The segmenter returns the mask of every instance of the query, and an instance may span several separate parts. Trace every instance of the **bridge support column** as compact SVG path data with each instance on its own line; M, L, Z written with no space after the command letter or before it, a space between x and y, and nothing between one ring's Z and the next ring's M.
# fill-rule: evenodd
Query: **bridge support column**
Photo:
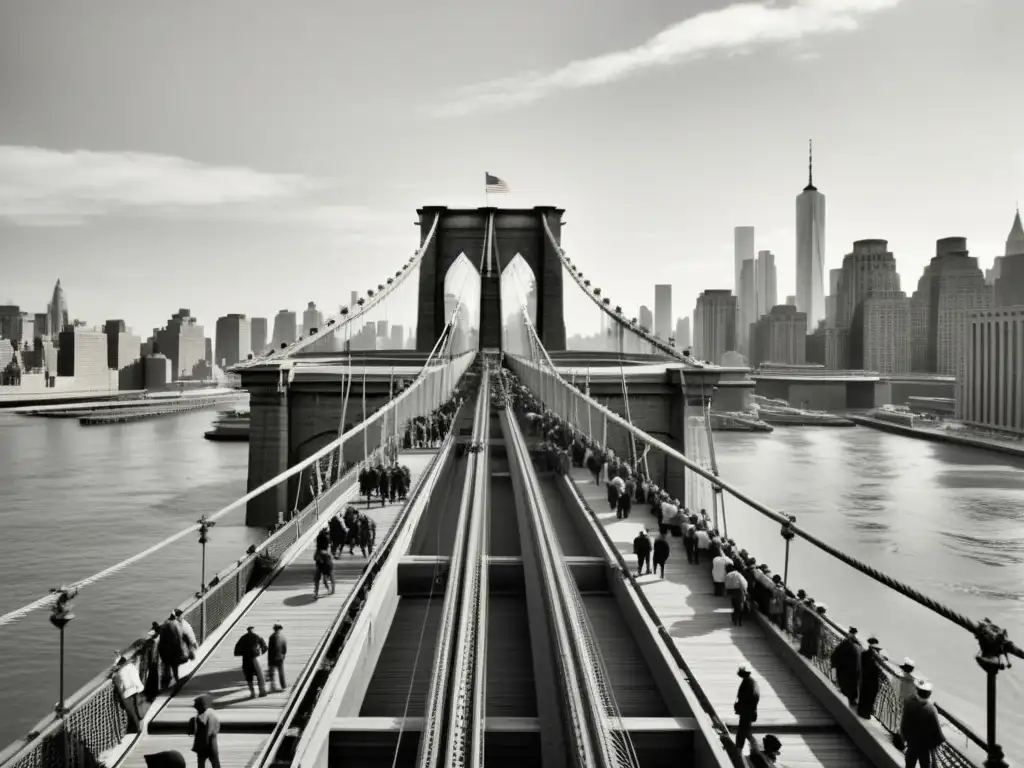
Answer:
M275 386L250 387L250 433L247 489L251 491L271 479L289 468L289 415L287 386ZM288 483L280 483L276 487L265 492L248 502L246 512L246 526L272 528L290 508L287 496Z
M674 392L671 404L670 434L675 444L684 455L693 460L699 460L696 450L694 428L688 429L687 425L700 425L700 430L705 428L705 413L709 409L720 375L718 371L706 369L677 369L670 372ZM669 493L685 503L688 482L708 482L685 469L678 461L665 457L664 486ZM691 510L695 513L700 510Z

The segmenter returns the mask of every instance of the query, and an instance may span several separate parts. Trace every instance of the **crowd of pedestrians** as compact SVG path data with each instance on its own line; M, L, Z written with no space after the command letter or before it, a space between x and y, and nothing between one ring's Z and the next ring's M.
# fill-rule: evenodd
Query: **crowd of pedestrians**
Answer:
M711 592L729 600L731 623L738 628L756 611L791 637L798 638L798 652L811 663L831 668L837 687L860 718L869 719L876 713L876 705L883 683L890 684L883 666L886 658L877 638L869 637L865 646L859 641L857 629L851 627L844 638L829 654L823 635L831 629L826 607L801 589L792 592L781 577L732 540L719 534L705 510L689 510L644 474L642 462L623 460L543 407L528 389L519 384L512 373L504 371L504 384L514 408L529 427L530 432L540 438L548 470L568 475L571 467L587 468L596 485L605 486L608 506L620 520L630 517L636 504L645 504L657 521L658 533L654 541L645 526L632 541L639 576L654 572L664 578L664 566L672 552L667 536L674 528L681 536L687 566L710 566ZM932 683L916 675L913 660L905 659L893 684L893 696L899 713L893 742L904 751L907 768L932 766L934 753L945 741L938 712L932 699ZM750 739L760 696L756 680L750 669L742 665L737 672L741 679L734 707L739 723L735 739L740 746ZM782 747L776 736L768 734L755 754L756 760L773 765Z

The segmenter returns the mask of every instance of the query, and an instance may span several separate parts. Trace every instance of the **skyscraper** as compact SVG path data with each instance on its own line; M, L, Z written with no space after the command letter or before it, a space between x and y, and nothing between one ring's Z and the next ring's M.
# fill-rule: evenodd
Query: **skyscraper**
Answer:
M690 322L690 317L684 317L677 320L675 334L676 348L682 350L688 349L691 345Z
M796 270L796 305L798 310L807 314L808 328L813 329L826 315L824 292L825 237L826 199L813 184L813 156L809 153L808 184L796 199L796 231L797 247Z
M323 319L322 314L317 308L315 302L310 301L303 313L303 318L302 322L304 334L309 335L314 329L318 330L323 328Z
M250 319L250 333L252 352L256 355L260 355L266 352L268 324L267 318L259 317L254 317Z
M737 347L736 327L738 314L736 297L728 290L706 290L698 297L695 312L695 355L699 358L717 365L721 363L722 356L729 351L735 351Z
M279 349L282 344L290 344L296 341L298 332L296 312L285 309L281 309L275 317L271 345L274 349Z
M807 319L805 314L798 311L795 307L784 305L773 307L770 312L759 317L751 330L750 349L748 357L749 365L756 366L766 362L801 365L806 362Z
M757 255L756 264L757 294L757 307L755 320L770 312L772 308L778 304L777 281L777 273L774 254L767 250L760 250Z
M172 363L172 380L191 377L196 364L204 360L206 355L206 339L203 326L199 325L196 318L190 315L189 309L182 308L170 318L165 329L158 330L156 342L160 353L164 354Z
M840 280L842 273L842 269L831 269L829 272L829 293L826 297L826 328L836 328L836 313Z
M826 336L826 355L831 367L874 370L885 373L906 372L910 366L909 345L892 336L900 334L910 339L910 305L905 295L901 293L895 257L888 249L887 240L866 239L854 242L852 252L844 257L836 296L836 333ZM868 303L871 297L879 297Z
M666 342L672 334L672 286L663 284L655 286L654 334Z
M55 337L66 328L71 326L66 300L65 294L59 278L56 283L50 303L48 306L48 329L51 336Z
M648 332L653 332L654 318L653 314L649 308L645 305L641 305L638 316L638 323L641 328Z
M755 232L753 226L736 226L734 230L734 283L733 292L737 297L740 292L740 284L742 265L743 261L755 259Z
M249 321L244 314L233 314L218 318L216 325L215 351L216 355L215 364L226 370L240 361L246 359L251 351L251 330Z
M737 349L745 353L749 352L749 336L751 326L756 323L758 317L757 310L757 284L756 263L755 259L747 259L742 262L738 295L738 324L736 334Z
M998 276L994 281L994 306L998 307L1019 306L1024 305L1024 229L1018 208L1015 215L1005 246L1005 253L997 270Z
M912 298L912 363L918 371L958 376L962 368L965 336L970 311L992 308L994 290L986 284L977 259L969 256L965 237L947 237L936 242L936 255L926 267Z

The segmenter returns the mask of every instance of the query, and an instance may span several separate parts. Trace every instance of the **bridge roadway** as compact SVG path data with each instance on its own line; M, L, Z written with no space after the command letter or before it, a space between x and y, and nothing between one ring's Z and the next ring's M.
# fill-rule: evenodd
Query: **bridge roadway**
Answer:
M648 519L617 520L607 512L603 491L577 472L568 480L522 460L528 443L515 423L490 409L486 452L473 471L465 449L480 434L468 404L459 415L451 440L430 468L435 451L404 454L417 483L429 472L437 472L431 495L408 521L407 546L391 554L392 577L378 576L364 610L336 659L330 659L331 675L301 713L284 693L251 700L232 652L235 638L251 623L263 634L280 620L289 639L288 682L324 659L312 659L366 561L339 559L336 596L311 601L313 528L288 554L276 578L209 643L179 694L155 702L147 730L117 766L144 766L143 754L168 749L188 750L187 724L195 695L211 692L222 723L222 765L415 766L421 731L438 686L437 671L453 669L455 643L444 632L459 603L448 589L460 590L458 559L474 528L469 524L476 474L482 474L484 526L481 541L487 576L481 611L484 630L475 641L482 660L483 765L496 768L507 765L574 766L575 758L566 742L566 708L552 621L558 609L537 582L543 578L543 525L553 532L558 558L570 573L638 766L692 764L724 766L730 762L685 677L661 643L654 626L613 566L595 524L577 500L585 499L620 550L631 560L631 539ZM786 765L843 767L870 764L813 697L773 654L756 625L733 630L724 604L712 595L709 574L687 565L675 541L664 581L645 575L639 583L720 716L734 729L733 705L739 664L751 666L761 685L762 701L755 733L773 732L782 740ZM374 510L379 542L400 510L390 505ZM448 691L440 718L450 727L453 691Z

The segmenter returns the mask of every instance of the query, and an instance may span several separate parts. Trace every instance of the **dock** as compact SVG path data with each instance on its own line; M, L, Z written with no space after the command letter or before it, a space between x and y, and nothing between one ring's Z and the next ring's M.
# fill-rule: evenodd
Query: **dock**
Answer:
M665 579L647 574L637 581L722 721L734 732L738 723L733 707L739 682L736 670L743 664L750 669L760 688L760 703L753 731L755 739L772 732L782 744L781 760L789 767L867 768L872 765L814 695L778 657L758 623L751 618L738 628L731 626L731 608L727 598L714 596L709 564L689 565L680 539L669 536L671 554L665 568ZM588 470L573 468L572 477L579 491L626 560L635 568L631 542L642 527L657 528L646 505L636 505L629 519L621 520L609 509L605 485L596 486Z
M115 409L100 413L86 413L76 412L80 424L84 426L124 423L214 408L237 399L239 395L234 394L198 398L194 396L171 402L162 402L158 400L147 402L143 407Z
M283 555L282 562L269 584L250 601L241 605L198 651L196 661L181 668L183 682L178 689L158 697L145 717L146 734L130 737L105 763L113 768L145 768L144 755L174 748L188 755L192 739L187 735L189 719L194 715L193 700L201 694L210 694L222 725L221 756L223 766L245 766L260 749L289 704L292 688L272 693L268 685L266 697L251 698L238 660L233 653L235 643L251 624L266 641L275 623L281 623L288 645L284 673L290 687L310 661L327 628L332 624L368 562L356 547L354 556L344 552L335 562L336 593L313 600L313 557L317 533L322 526L314 525ZM357 500L358 483L354 482L327 511L332 515L351 503L375 520L377 545L381 543L405 504L401 502L382 506L377 498L368 510L365 500ZM403 453L399 461L409 467L413 489L432 461L435 450Z

